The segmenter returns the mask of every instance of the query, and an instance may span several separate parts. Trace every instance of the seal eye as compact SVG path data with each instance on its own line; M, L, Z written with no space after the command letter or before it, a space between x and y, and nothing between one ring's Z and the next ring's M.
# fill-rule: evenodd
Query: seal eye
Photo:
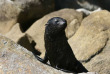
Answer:
M56 24L57 23L60 22L56 19L54 20Z

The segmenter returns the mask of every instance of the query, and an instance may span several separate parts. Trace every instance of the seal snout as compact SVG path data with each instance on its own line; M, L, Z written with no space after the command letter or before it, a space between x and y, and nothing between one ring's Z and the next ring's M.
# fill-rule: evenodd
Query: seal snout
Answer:
M61 25L65 25L67 23L64 21L60 21L59 24Z
M55 17L55 23L56 23L58 27L63 29L64 28L65 29L67 25L67 21L64 19L59 17Z
M65 28L66 28L67 24L65 21L61 21L58 23L60 28L62 28L63 31Z

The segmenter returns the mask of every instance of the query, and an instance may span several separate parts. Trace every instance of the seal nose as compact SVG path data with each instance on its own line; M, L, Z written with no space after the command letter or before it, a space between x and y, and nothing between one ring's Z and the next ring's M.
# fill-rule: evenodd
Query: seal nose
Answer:
M58 22L62 25L66 24L66 22L62 21L60 22Z

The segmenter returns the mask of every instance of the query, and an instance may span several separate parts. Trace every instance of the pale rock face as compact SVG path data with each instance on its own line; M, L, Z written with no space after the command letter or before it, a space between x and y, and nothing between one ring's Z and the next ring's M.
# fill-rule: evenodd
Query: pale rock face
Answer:
M9 74L7 73L14 74L24 74L22 73L27 74L69 74L64 72L63 72L59 70L57 70L40 62L38 61L32 53L25 48L16 43L9 39L4 36L3 37L0 33L0 74L6 74L4 73ZM82 74L97 74L94 72L89 72L87 73L79 73ZM68 73L71 74L75 74L73 73Z
M109 12L105 10L97 12L95 12L90 15L83 20L80 27L79 28L73 37L71 37L68 41L71 46L76 57L76 58L82 62L84 62L84 66L90 71L95 71L99 73L100 74L108 74L110 73L109 69L110 71L110 66L106 66L109 64L110 64L110 60L108 52L109 54L110 50L109 52L110 47L109 49L110 43L109 39L110 37L110 12Z
M54 10L54 4L53 0L42 0L44 1L36 0L0 0L0 33L5 34L10 30L13 26L14 25L17 23L21 23L20 24L22 28L26 27L27 28L26 26L29 26L25 24L28 24L26 23L33 22L32 20L34 20L40 18L46 14ZM24 29L23 31L25 31ZM4 29L6 30L3 30Z
M43 64L37 60L36 59L32 53L23 47L17 44L11 40L1 35L0 36L0 73L2 74L6 74L4 73L9 74L7 73L14 74L24 74L22 73L27 74L68 74L63 72L62 72L53 68Z

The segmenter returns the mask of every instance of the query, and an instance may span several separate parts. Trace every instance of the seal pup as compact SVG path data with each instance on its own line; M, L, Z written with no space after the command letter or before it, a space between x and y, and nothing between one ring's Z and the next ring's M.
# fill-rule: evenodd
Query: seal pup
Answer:
M74 54L67 40L67 38L65 34L65 29L67 26L67 21L65 19L58 17L54 17L50 19L47 23L45 29L44 39L45 43L46 55L46 59L45 57L46 61L48 59L50 63L51 66L58 69L66 71L65 70L72 72L80 73L83 72L88 72L86 68L76 59Z

